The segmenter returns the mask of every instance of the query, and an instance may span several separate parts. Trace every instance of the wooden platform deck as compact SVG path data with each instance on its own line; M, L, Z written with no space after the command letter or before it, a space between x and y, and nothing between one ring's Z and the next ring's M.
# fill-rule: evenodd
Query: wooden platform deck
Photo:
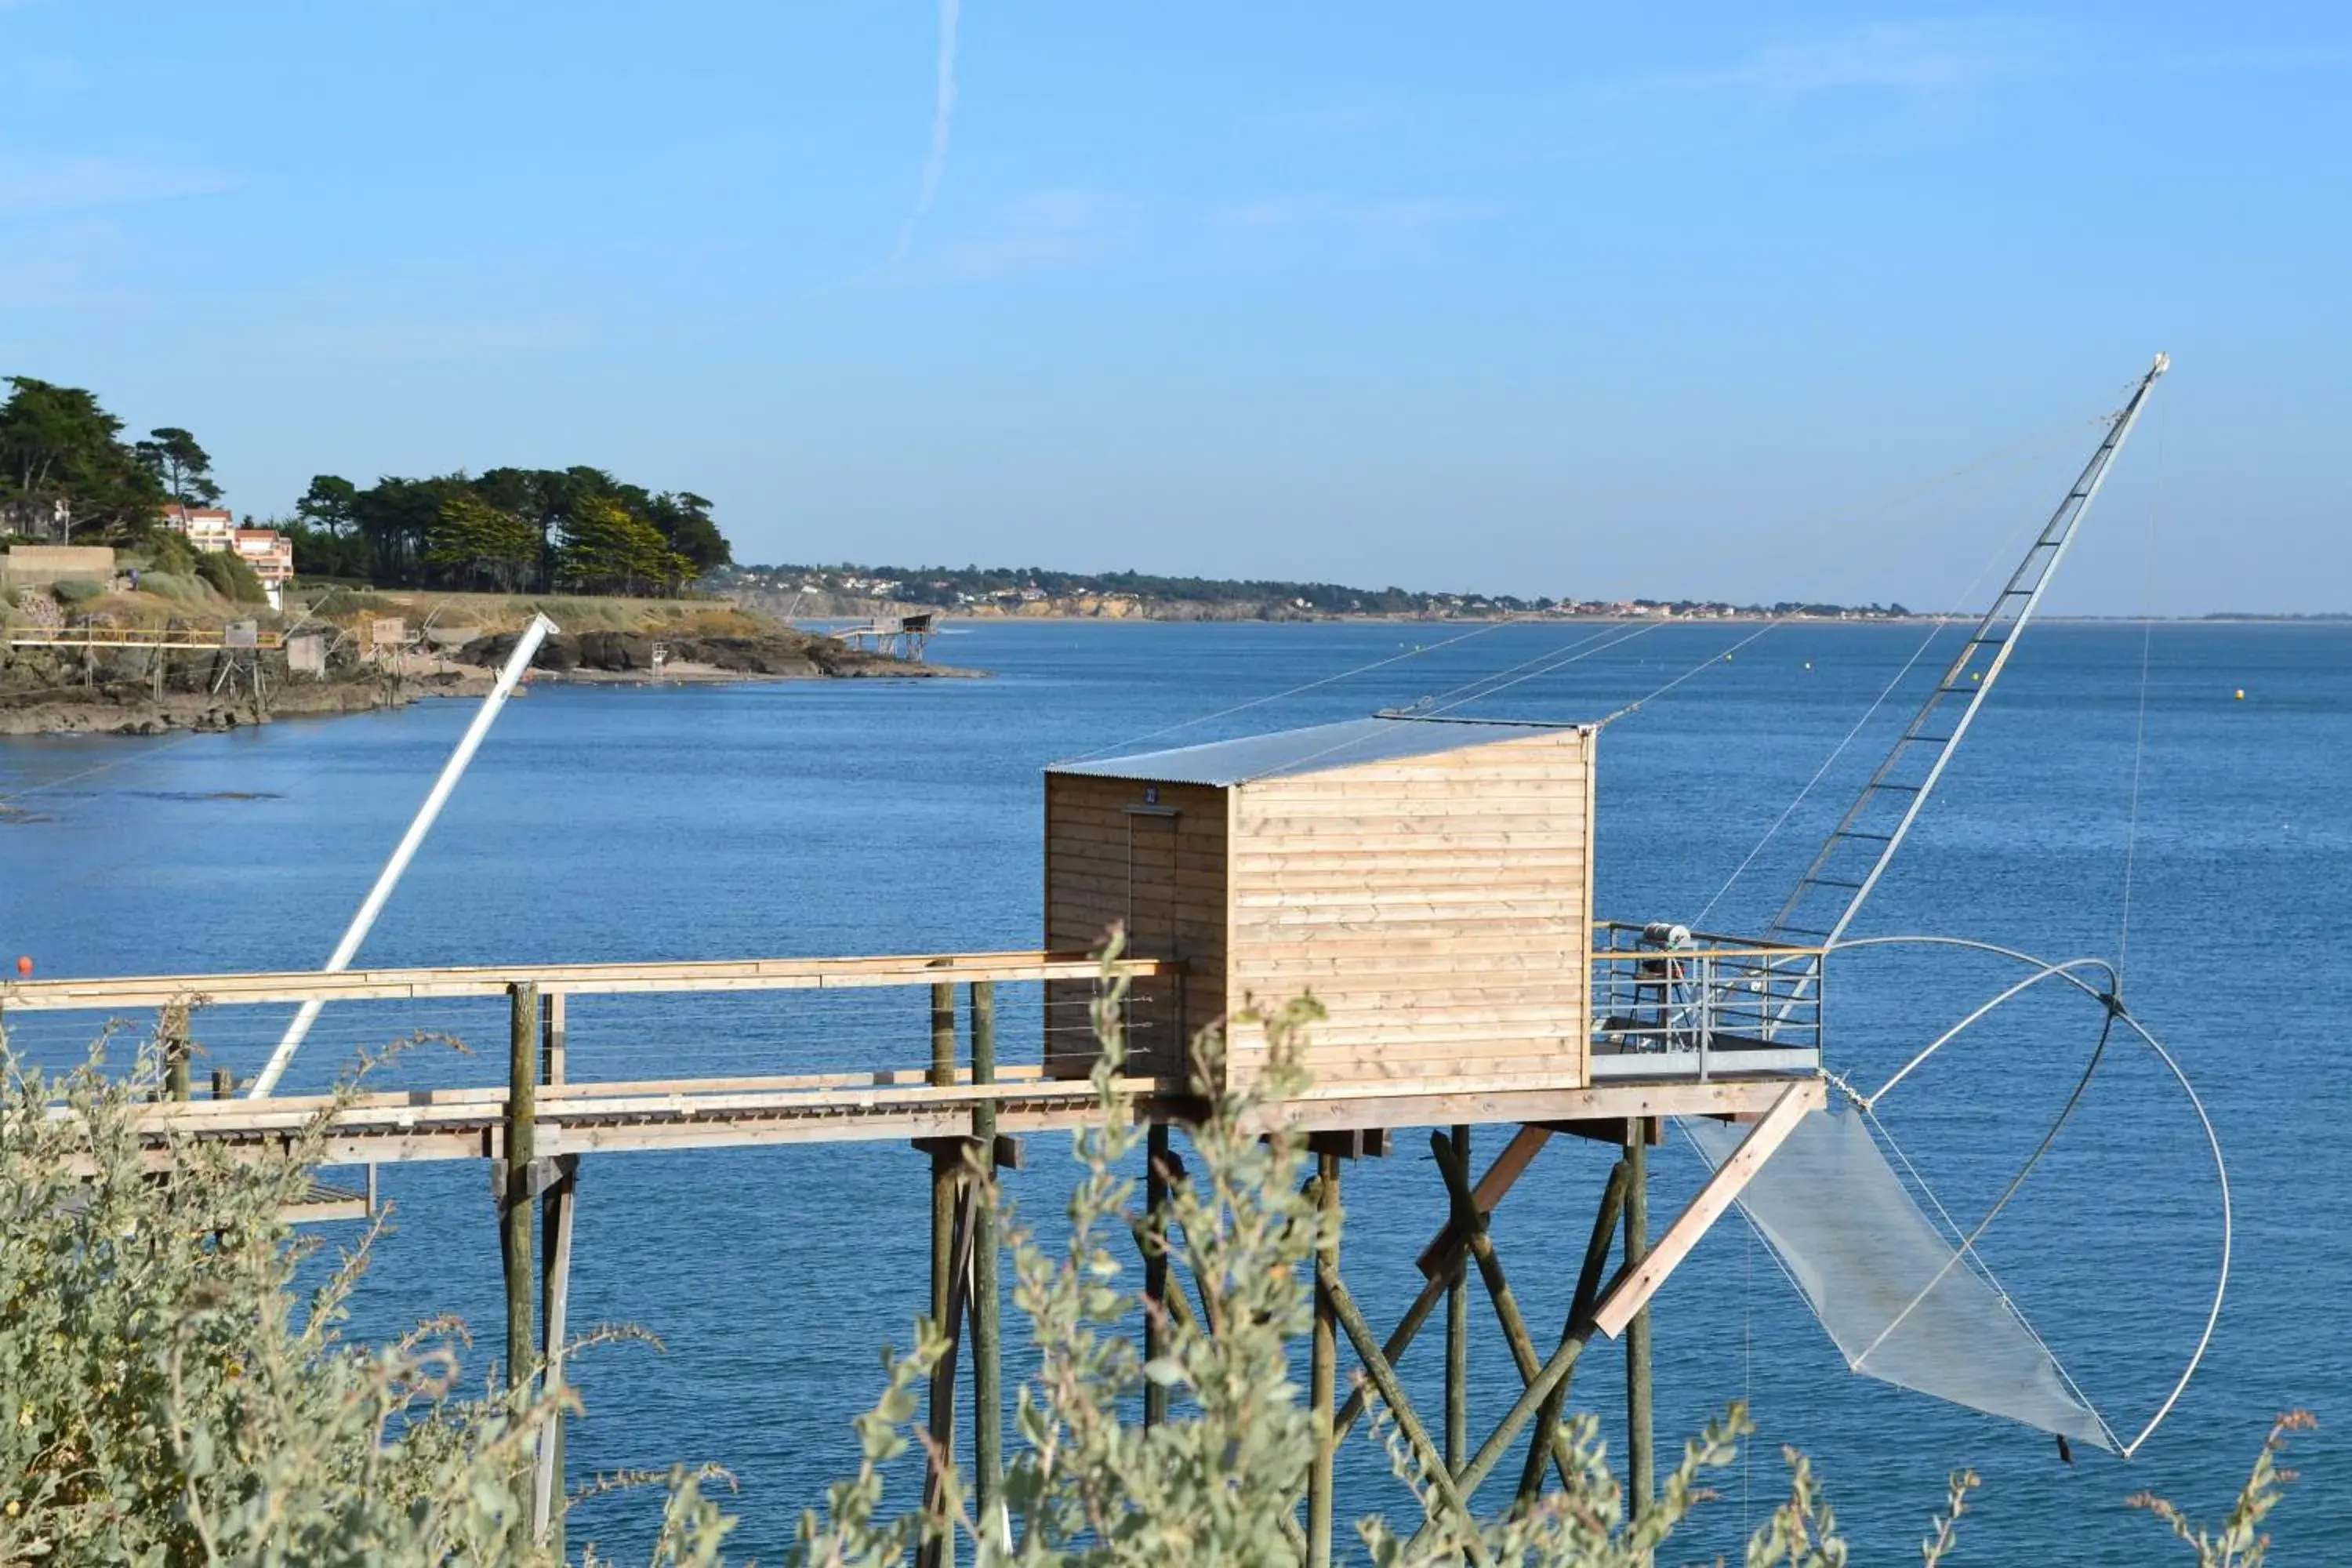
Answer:
M167 1008L504 996L528 993L536 998L528 1047L538 1067L530 1106L534 1157L796 1143L914 1141L970 1135L984 1107L1001 1135L1077 1129L1102 1114L1090 1083L1045 1078L1040 1064L990 1064L982 1082L955 1058L954 992L1001 984L1093 982L1105 973L1101 961L1086 953L1030 951L979 953L195 974L0 983L0 1024L26 1014L76 1012L122 1017ZM566 1078L563 1000L572 995L862 989L932 986L933 1030L930 1065L829 1073L582 1081ZM1264 1121L1311 1131L1615 1120L1675 1115L1753 1116L1769 1106L1796 1075L1783 1071L1645 1080L1622 1076L1585 1087L1564 1087L1557 1075L1449 1079L1423 1072L1395 1083L1360 1079L1311 1088L1298 1099L1264 1108ZM415 1089L341 1098L325 1095L163 1100L141 1113L159 1166L169 1164L174 1142L194 1140L259 1150L279 1147L323 1117L327 1121L323 1163L336 1165L507 1157L510 1086ZM1182 1079L1140 1076L1121 1083L1138 1120L1184 1122L1203 1109ZM1183 963L1139 957L1112 966L1129 981L1182 980Z

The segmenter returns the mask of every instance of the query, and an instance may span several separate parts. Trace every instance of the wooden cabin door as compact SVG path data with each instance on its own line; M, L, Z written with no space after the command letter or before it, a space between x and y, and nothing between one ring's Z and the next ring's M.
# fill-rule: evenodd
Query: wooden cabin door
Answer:
M1177 868L1181 816L1177 808L1149 801L1125 808L1128 825L1128 889L1126 922L1129 952L1139 957L1181 958ZM1173 984L1164 978L1137 979L1129 994L1127 1019L1130 1070L1160 1075L1182 1071L1182 1026Z

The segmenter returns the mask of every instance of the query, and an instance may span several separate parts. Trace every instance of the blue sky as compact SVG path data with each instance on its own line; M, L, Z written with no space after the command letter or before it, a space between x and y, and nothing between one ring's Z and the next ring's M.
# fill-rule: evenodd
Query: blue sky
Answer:
M1944 605L2061 490L2098 414L2160 347L2177 363L2060 595L2073 610L2352 609L2343 461L2352 245L2352 14L2334 6L2116 4L1986 13L1832 4L1659 7L961 5L945 137L938 123L942 13L931 4L144 4L0 0L0 369L92 386L132 425L194 427L241 510L284 511L314 471L354 477L585 461L711 496L743 559L1013 561L1571 595L1800 595Z

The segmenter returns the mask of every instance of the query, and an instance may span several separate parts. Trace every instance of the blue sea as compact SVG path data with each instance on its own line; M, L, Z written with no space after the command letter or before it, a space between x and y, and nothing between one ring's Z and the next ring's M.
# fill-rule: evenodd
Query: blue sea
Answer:
M506 712L362 955L379 965L929 952L1034 946L1040 930L1040 767L1203 718L1151 745L1352 717L1512 670L1465 715L1614 720L1600 740L1600 912L1759 931L1963 635L1919 655L1921 626L1675 625L1622 642L1591 626L987 625L935 642L934 658L992 672L987 680L808 682L695 689L536 688ZM1761 1433L1664 1560L1729 1556L1785 1487L1780 1444L1809 1452L1864 1562L1910 1561L1952 1469L1981 1474L1959 1561L2127 1564L2179 1552L2125 1497L2150 1488L2208 1517L2227 1507L2277 1411L2317 1413L2275 1528L2286 1563L2352 1561L2352 1226L2334 1041L2351 1012L2352 626L2057 624L2032 629L1855 932L1973 936L2053 959L2124 954L2124 995L2194 1081L2226 1152L2235 1217L2229 1294L2201 1373L2133 1463L2080 1448L2070 1468L2047 1436L1851 1374L1764 1247L1734 1218L1717 1227L1656 1300L1657 1423L1665 1451L1732 1398L1749 1400ZM709 1460L735 1476L739 1551L778 1561L799 1515L856 1462L849 1420L876 1393L880 1346L906 1341L927 1289L925 1162L904 1146L828 1146L591 1158L583 1173L573 1323L633 1323L662 1342L597 1350L575 1369L588 1406L569 1447L574 1484L599 1471ZM430 700L400 711L189 737L0 741L0 955L29 954L43 976L310 967L322 962L473 709ZM2196 1112L2152 1052L2112 1046L2073 1124L1982 1246L2012 1297L2117 1430L2136 1432L2168 1394L2205 1323L2222 1247L2221 1192ZM1886 1125L1956 1216L1972 1224L2041 1136L2098 1039L2096 1002L2044 985L1959 1038L1885 1101ZM880 992L844 1000L768 995L728 1005L575 1003L573 1074L614 1078L922 1062L926 998ZM485 1370L502 1324L495 1221L479 1165L387 1167L394 1222L362 1291L353 1331L382 1335L443 1310L474 1323ZM1840 959L1827 987L1831 1063L1866 1088L2024 970L1949 951L1898 949ZM1495 1215L1496 1244L1538 1336L1557 1333L1611 1152L1559 1138ZM1376 1324L1391 1321L1419 1283L1412 1261L1445 1206L1423 1132L1348 1172L1345 1271ZM318 1085L396 1036L455 1032L482 1054L426 1038L382 1071L396 1081L497 1081L503 1010L402 1004L328 1013L291 1081ZM1509 1358L1481 1299L1474 1321L1474 1440L1517 1393ZM283 1010L200 1020L211 1061L251 1075L284 1023ZM572 1539L642 1548L659 1499L624 1492L583 1510ZM1069 1184L1059 1140L1034 1140L1014 1191L1049 1231ZM1598 1345L1577 1373L1573 1400L1621 1440L1622 1359ZM1406 1506L1362 1437L1347 1451L1345 1510ZM48 1063L76 1058L90 1021L26 1016L16 1047ZM1696 1187L1702 1166L1675 1139L1655 1159L1654 1227ZM1402 1367L1425 1412L1437 1405L1443 1338L1433 1326ZM1003 1054L1034 1053L1036 1015L1013 1006Z

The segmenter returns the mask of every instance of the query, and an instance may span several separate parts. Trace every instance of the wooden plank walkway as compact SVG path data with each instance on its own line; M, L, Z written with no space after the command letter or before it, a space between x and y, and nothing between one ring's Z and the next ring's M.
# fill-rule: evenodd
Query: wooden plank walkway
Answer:
M967 1137L986 1109L1003 1135L1076 1129L1100 1118L1091 1084L1049 1078L1037 1064L995 1066L982 1083L954 1065L953 990L1003 983L1088 982L1104 974L1103 962L1087 953L1035 950L996 952L715 961L479 966L26 980L0 983L0 1024L21 1014L85 1012L115 1016L175 1005L222 1006L534 994L550 1011L537 1025L549 1054L528 1110L534 1156L847 1142L898 1142ZM565 1079L561 1004L568 995L820 991L931 986L935 1020L930 1066L821 1073L588 1082ZM1677 1115L1748 1116L1768 1109L1796 1075L1778 1073L1574 1085L1551 1073L1510 1079L1433 1076L1324 1084L1258 1113L1265 1126L1318 1131L1444 1125L1586 1121ZM159 1169L169 1165L174 1143L194 1140L257 1152L282 1146L321 1118L329 1119L321 1161L331 1165L506 1157L511 1085L327 1096L167 1100L144 1109L140 1121ZM1139 1120L1150 1122L1193 1120L1202 1109L1182 1079L1139 1077L1122 1081ZM1110 967L1128 979L1181 978L1181 961L1130 957ZM949 1007L944 1058L937 1009Z

